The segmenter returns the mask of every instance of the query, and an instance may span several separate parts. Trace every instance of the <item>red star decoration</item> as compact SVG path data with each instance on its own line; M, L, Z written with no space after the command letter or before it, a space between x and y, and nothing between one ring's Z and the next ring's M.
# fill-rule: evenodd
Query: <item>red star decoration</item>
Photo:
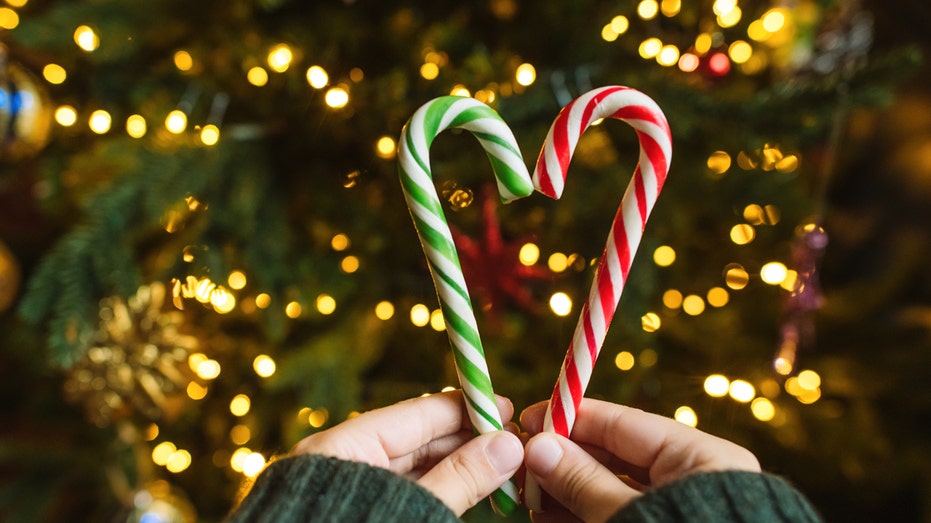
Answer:
M498 201L495 186L487 185L482 188L481 200L483 221L483 235L478 239L468 236L452 226L451 231L458 250L460 261L466 281L474 300L478 303L479 309L489 314L489 319L497 323L500 318L497 312L506 303L511 303L530 312L538 312L539 305L530 291L529 284L535 281L550 279L553 275L545 268L538 265L527 266L520 262L519 253L522 246L532 239L528 234L513 242L506 242L503 237L497 213Z

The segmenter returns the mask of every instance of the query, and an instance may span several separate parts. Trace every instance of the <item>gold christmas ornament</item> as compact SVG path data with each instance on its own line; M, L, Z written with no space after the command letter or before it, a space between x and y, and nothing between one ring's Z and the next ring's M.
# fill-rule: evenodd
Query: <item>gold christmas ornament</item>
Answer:
M19 288L21 276L20 270L16 260L12 253L3 241L0 239L0 313L2 313L10 307L14 301Z
M157 282L139 288L136 294L125 301L119 297L108 297L100 301L100 322L93 344L72 368L65 382L65 395L70 400L83 405L90 419L101 427L116 420L135 415L150 420L160 419L166 415L181 397L187 386L195 378L188 365L188 355L198 347L197 339L180 331L184 321L183 313L165 307L166 287Z
M52 116L52 109L49 97L43 86L38 79L18 64L10 62L6 49L0 45L0 161L16 161L31 157L38 153L48 142L51 128Z

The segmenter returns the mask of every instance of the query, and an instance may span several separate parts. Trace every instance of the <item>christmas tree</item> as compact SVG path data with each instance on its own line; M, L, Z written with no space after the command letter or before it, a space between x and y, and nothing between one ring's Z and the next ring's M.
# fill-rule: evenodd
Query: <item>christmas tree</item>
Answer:
M656 100L669 119L674 145L672 168L644 235L587 394L666 415L750 447L766 468L792 480L830 520L931 520L931 434L921 417L931 410L931 314L927 271L931 105L919 67L929 13L920 0L887 5L833 0L743 1L405 2L254 0L209 1L7 0L1 9L0 184L0 517L8 521L138 521L148 512L168 521L220 521L264 465L311 432L325 429L360 411L459 384L435 290L398 178L397 143L403 125L419 106L440 95L470 96L496 109L513 131L530 167L559 108L595 86L632 86ZM623 122L605 121L582 134L564 196L557 202L538 195L501 206L483 150L467 132L444 132L431 147L430 160L470 288L495 391L512 398L518 409L549 397L615 210L637 161L637 135ZM465 515L475 522L494 517L485 503Z

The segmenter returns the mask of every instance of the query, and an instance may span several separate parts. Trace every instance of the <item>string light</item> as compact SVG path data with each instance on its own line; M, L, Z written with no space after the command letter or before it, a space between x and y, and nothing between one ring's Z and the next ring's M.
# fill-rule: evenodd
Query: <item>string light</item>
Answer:
M565 271L568 267L568 257L564 253L556 252L549 256L547 263L549 269L555 273L559 273Z
M285 315L292 319L295 319L301 316L302 312L302 308L301 304L295 301L290 301L285 307Z
M336 307L336 300L331 296L327 294L321 294L316 297L315 304L317 309L321 314L326 315L330 315L335 311Z
M769 262L763 265L760 270L760 278L766 283L772 285L777 285L785 280L788 271L785 265L780 262L774 262Z
M307 81L310 86L316 89L321 89L327 85L329 81L328 73L320 66L314 65L307 69L306 76Z
M15 29L19 24L19 15L13 10L3 6L0 10L0 28L10 30Z
M705 309L705 303L702 297L692 294L694 295L689 295L684 298L682 304L682 308L685 313L691 316L696 316L702 314Z
M518 258L521 264L525 266L533 266L539 260L540 254L540 249L535 243L525 243L519 251Z
M389 136L381 136L376 143L376 153L380 158L387 159L391 159L395 157L397 147L395 139Z
M754 386L745 380L738 379L731 381L728 391L728 393L732 399L741 403L749 403L755 396L756 392Z
M189 52L183 50L179 50L174 53L173 58L174 64L179 71L184 72L188 72L192 69L194 64L193 59Z
M293 59L293 53L290 47L285 44L279 44L271 49L267 57L267 62L270 68L274 71L280 73L287 71L291 64Z
M614 362L616 367L620 370L624 371L628 371L632 369L635 365L635 361L634 357L632 353L628 351L620 351L616 356Z
M137 114L133 114L127 118L126 125L126 131L128 135L134 138L142 138L147 132L147 123L144 117Z
M187 128L187 115L182 111L177 109L170 112L165 119L165 126L167 130L173 134L180 134Z
M728 287L735 290L739 290L745 288L749 282L749 274L740 264L729 264L725 269L725 282Z
M247 415L251 407L251 400L246 394L239 394L234 396L230 402L229 409L234 416L241 417Z
M640 18L644 20L650 20L656 17L659 11L659 6L656 0L641 0L637 7L637 13Z
M665 245L657 247L654 251L653 256L654 263L658 266L663 267L671 266L675 262L676 256L676 252L672 247Z
M708 302L711 306L719 308L725 306L729 301L729 294L726 289L719 287L712 287L708 292L706 297Z
M186 388L186 393L190 399L197 401L202 399L207 396L208 388L201 385L195 381L191 381Z
M259 293L255 298L255 306L261 309L265 309L270 306L271 298L269 294L265 293Z
M730 381L726 376L719 374L712 374L705 379L703 385L704 391L711 397L719 398L727 396L730 385Z
M207 146L212 146L218 143L220 135L219 128L213 124L207 124L200 129L199 137L202 143Z
M263 68L258 66L254 66L248 70L246 76L249 83L257 87L261 87L267 84L269 78L267 71Z
M55 109L54 118L58 124L64 127L69 127L74 125L77 121L77 113L75 108L69 105L62 105Z
M311 411L308 416L308 422L311 427L317 428L321 428L326 422L329 414L327 408L322 408L320 409L316 409Z
M87 52L91 52L97 49L100 43L99 38L93 29L86 25L81 25L76 28L73 34L74 41L81 49Z
M423 64L420 68L420 74L424 79L429 80L433 80L437 78L439 74L439 67L436 63L428 62Z
M661 325L661 321L659 316L656 313L650 312L641 317L641 325L642 329L646 332L654 332L660 329Z
M698 423L698 418L696 412L691 407L685 406L680 406L675 412L674 419L679 422L691 427L697 427Z
M675 289L670 289L665 291L662 297L662 299L664 306L670 309L674 310L679 308L682 304L683 300L683 296L681 292Z
M652 37L644 40L639 47L639 53L642 58L647 59L654 59L659 53L663 46L662 41L658 38Z
M91 113L89 120L89 127L95 134L105 134L110 130L112 121L111 115L106 110L96 110Z
M550 297L549 304L552 311L558 316L564 317L569 315L572 309L572 300L565 292L556 292Z
M751 242L755 239L755 229L750 224L737 224L730 229L730 238L732 242L738 245L745 245Z
M235 290L240 290L244 288L247 283L247 279L246 275L243 271L239 270L233 270L227 278L227 282L230 287Z
M382 301L376 304L375 310L375 314L377 318L383 320L387 320L393 317L395 312L395 307L391 302L387 301Z
M446 325L442 311L439 309L437 309L431 312L429 323L432 329L439 332L446 330Z
M251 431L248 426L241 424L237 424L230 429L230 439L235 445L240 446L245 445L251 438Z
M471 97L470 91L464 86L460 84L456 84L458 85L453 86L449 94L452 96Z
M536 79L536 69L531 63L523 63L518 66L515 75L515 79L519 85L526 87L533 84Z
M257 477L265 467L266 463L265 457L261 454L257 452L251 452L243 458L241 465L242 473L249 478Z
M358 257L354 256L347 256L342 259L340 263L340 267L341 271L347 274L351 274L356 272L360 266L360 262Z
M764 397L756 397L751 403L751 411L755 418L761 421L766 422L770 421L775 418L776 411L775 407L771 401Z
M257 375L264 378L272 377L276 371L276 363L270 356L262 354L256 357L253 362L253 368Z
M415 304L410 311L410 320L412 324L418 327L424 327L430 322L430 310L425 304Z
M349 103L349 94L345 87L337 86L338 87L333 87L328 90L325 95L325 101L328 106L335 109L343 108Z
M64 68L58 64L50 63L45 66L42 71L43 77L50 83L56 85L63 83L67 79L67 74Z

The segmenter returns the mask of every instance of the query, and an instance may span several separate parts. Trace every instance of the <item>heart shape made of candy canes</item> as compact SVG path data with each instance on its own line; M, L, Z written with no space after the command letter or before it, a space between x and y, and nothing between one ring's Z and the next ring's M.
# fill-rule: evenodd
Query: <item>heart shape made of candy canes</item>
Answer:
M618 302L649 215L666 178L672 151L670 129L661 109L646 95L629 87L611 86L591 90L564 107L554 122L543 145L532 180L528 176L519 148L507 124L489 107L472 99L448 96L438 98L419 108L403 128L398 150L401 183L436 286L472 426L480 433L502 429L476 322L455 245L432 180L428 152L433 139L446 128L462 128L472 132L484 148L492 165L503 201L507 202L529 195L534 189L557 200L561 196L572 155L581 135L594 121L604 118L621 119L636 129L640 144L640 159L616 214L594 280L548 406L544 428L567 437ZM506 483L491 497L497 511L508 515L517 505L517 492L513 482ZM534 482L528 480L529 503L539 506L539 493Z

